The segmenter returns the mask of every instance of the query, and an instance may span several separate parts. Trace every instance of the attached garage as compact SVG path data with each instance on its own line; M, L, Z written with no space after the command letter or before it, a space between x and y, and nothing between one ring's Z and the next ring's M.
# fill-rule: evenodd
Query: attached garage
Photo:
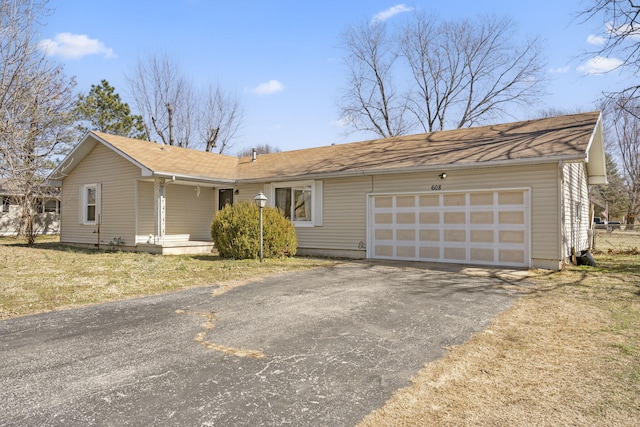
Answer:
M408 194L378 194L369 196L369 221L368 258L396 260L422 261L527 267L531 267L530 244L530 191L525 188L466 192L439 192Z

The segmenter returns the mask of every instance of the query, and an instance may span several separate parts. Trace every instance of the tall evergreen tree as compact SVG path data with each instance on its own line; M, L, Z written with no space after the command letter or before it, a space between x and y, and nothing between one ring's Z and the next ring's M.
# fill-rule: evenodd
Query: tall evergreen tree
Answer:
M607 219L612 220L618 220L622 218L627 214L629 201L627 190L625 186L624 178L620 174L617 166L612 156L606 152L607 185L600 185L592 187L591 192L592 201L594 206L595 216L603 217L605 212L609 213Z
M121 100L119 94L115 92L115 88L110 85L107 80L103 79L99 85L92 85L91 89L87 95L79 94L76 112L78 121L77 128L84 134L89 131L93 130L128 137L140 139L148 139L144 126L142 116L132 114L129 105Z

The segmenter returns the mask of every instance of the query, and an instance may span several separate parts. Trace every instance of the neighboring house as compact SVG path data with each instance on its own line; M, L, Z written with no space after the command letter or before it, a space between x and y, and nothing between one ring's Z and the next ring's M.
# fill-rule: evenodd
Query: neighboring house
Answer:
M596 112L544 119L343 144L240 158L203 152L94 132L87 135L50 176L62 185L61 242L163 253L211 251L210 225L215 213L227 203L250 201L261 191L267 196L269 205L279 206L294 223L298 237L298 254L558 269L573 253L589 248L590 208L588 185L606 183L601 116Z
M22 213L23 191L14 183L8 179L0 179L0 236L14 236L18 234L20 229L20 222ZM57 234L59 231L59 216L60 210L59 193L57 189L48 187L42 199L38 200L36 207L38 213L34 222L36 234Z

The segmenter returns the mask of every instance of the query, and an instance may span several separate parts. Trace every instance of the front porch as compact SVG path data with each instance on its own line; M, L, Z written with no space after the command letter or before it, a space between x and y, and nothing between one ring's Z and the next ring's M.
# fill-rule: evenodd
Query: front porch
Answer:
M190 235L165 235L162 239L154 240L154 236L136 236L136 243L135 247L137 252L144 252L163 255L188 255L211 254L214 247L213 241L195 240L190 240Z

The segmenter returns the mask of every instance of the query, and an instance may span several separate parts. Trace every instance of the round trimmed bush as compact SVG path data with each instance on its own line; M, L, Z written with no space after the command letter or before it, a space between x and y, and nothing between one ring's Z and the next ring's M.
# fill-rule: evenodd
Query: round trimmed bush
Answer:
M228 205L216 214L211 226L211 235L215 245L221 257L236 259L255 259L259 257L259 209L253 202L239 202L232 205ZM263 258L280 258L294 256L297 249L297 239L294 227L291 221L285 218L281 211L272 207L264 207L263 212Z

